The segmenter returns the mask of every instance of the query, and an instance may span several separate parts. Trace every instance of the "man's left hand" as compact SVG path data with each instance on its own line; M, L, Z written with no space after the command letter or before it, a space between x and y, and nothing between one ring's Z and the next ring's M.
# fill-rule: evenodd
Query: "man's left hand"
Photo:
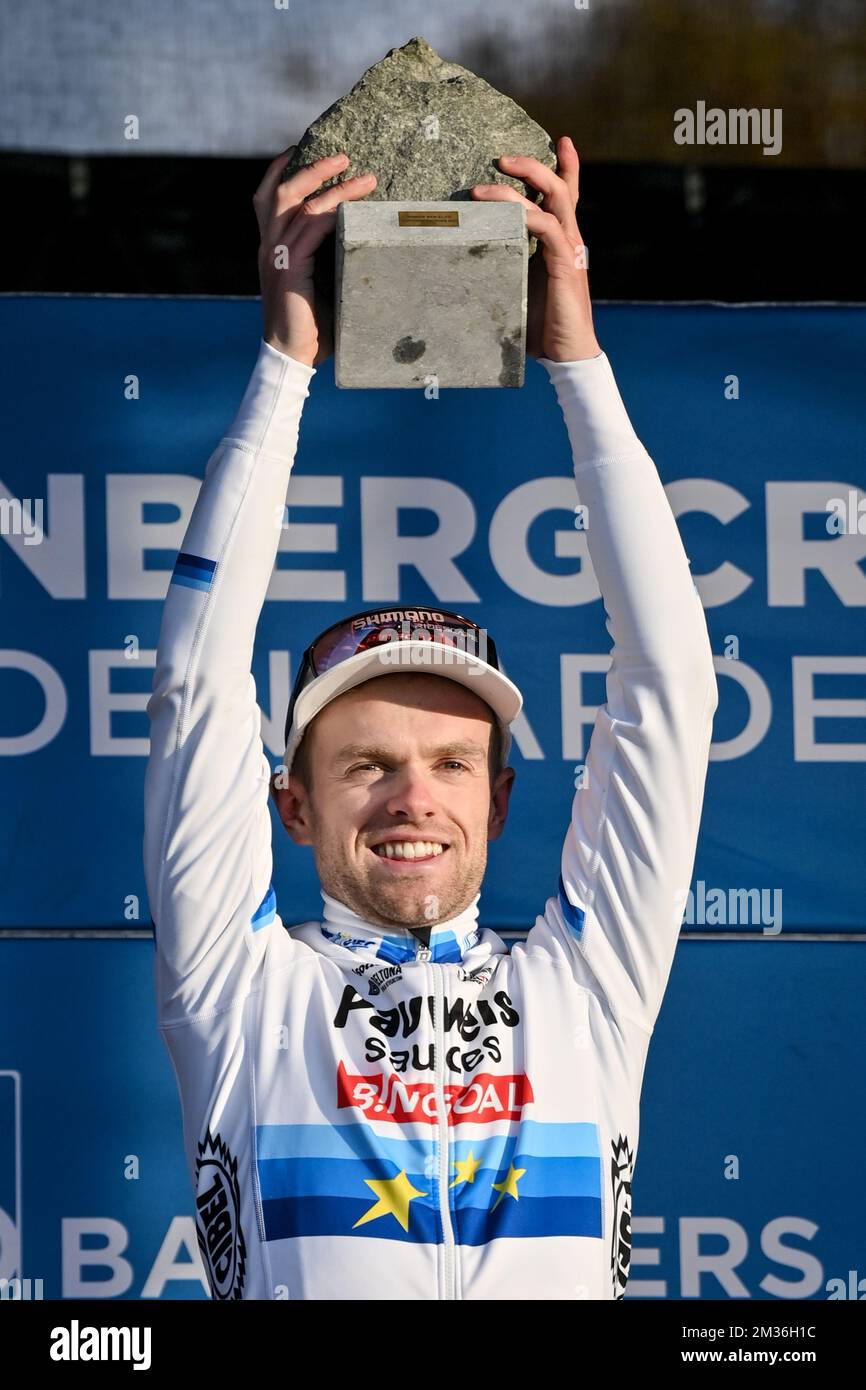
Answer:
M476 185L471 191L475 200L518 201L525 205L527 231L539 239L540 247L530 264L527 336L527 352L534 357L543 356L554 361L570 361L595 357L602 353L594 332L588 282L587 251L576 222L576 206L579 195L579 155L570 137L564 136L557 143L557 172L528 156L503 156L497 161L504 173L525 182L543 194L542 204L536 204L508 185Z

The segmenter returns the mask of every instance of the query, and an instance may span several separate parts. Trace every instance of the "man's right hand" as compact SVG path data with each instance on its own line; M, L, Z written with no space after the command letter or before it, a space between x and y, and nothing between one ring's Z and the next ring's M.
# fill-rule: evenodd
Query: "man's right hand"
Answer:
M271 162L253 200L261 237L258 261L261 290L264 340L276 349L312 367L326 359L333 349L332 332L317 309L313 278L314 254L336 223L336 210L341 202L360 199L373 190L377 181L374 174L359 175L332 187L316 197L308 196L345 169L350 159L344 154L323 158L281 183L280 177L295 146L290 147Z

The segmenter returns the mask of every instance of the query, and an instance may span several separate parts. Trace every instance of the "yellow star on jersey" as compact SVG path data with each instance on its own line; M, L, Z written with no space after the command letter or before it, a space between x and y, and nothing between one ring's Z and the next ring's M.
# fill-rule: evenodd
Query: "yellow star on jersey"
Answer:
M394 1216L403 1229L408 1232L410 1202L416 1198L428 1194L414 1188L405 1171L401 1171L396 1177L384 1180L364 1180L366 1184L377 1196L377 1202L353 1225L353 1229L367 1222L389 1214Z
M466 1160L454 1159L454 1165L457 1170L457 1175L449 1186L453 1188L464 1182L474 1182L475 1174L481 1166L481 1159L476 1159L473 1151L470 1151Z
M504 1180L500 1183L493 1183L493 1190L498 1191L499 1195L491 1210L495 1210L499 1203L506 1194L512 1196L515 1200L519 1200L519 1194L517 1190L517 1184L520 1178L525 1174L526 1170L516 1168L512 1163Z

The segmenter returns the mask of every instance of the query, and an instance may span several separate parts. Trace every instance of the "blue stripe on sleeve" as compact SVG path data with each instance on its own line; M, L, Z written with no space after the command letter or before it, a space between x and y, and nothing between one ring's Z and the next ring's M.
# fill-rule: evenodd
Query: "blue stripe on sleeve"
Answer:
M563 879L560 873L558 889L560 904L566 924L570 932L579 940L582 936L585 919L585 914L582 908L570 902L567 896Z
M191 587L207 592L211 585L216 568L216 562L205 557L200 557L184 552L180 552L177 557L171 582L187 587Z

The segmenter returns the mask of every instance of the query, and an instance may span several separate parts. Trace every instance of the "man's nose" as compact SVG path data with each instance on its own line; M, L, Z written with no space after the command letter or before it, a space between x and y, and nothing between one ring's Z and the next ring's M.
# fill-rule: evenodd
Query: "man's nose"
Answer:
M436 803L428 775L424 769L404 764L397 774L390 788L386 804L389 814L400 815L413 819L436 812Z

